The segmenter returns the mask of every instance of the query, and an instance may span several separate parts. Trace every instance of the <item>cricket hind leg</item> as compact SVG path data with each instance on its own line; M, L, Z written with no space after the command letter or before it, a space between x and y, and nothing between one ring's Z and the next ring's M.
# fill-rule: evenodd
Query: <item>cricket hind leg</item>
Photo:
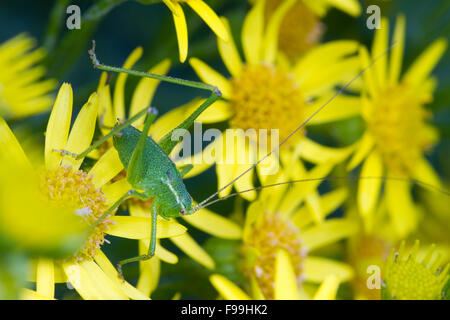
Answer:
M135 121L143 116L148 115L147 119L151 117L152 121L155 119L158 113L157 109L152 107L148 107L143 109L132 117L116 126L105 136L98 140L85 150L78 154L70 152L66 150L58 150L54 149L53 151L61 153L63 155L68 155L73 157L78 160L83 158L113 136L118 134L127 127L131 125Z
M149 247L147 254L141 255L134 257L122 260L117 264L118 273L120 278L123 279L122 267L126 264L130 263L135 262L143 261L151 259L154 256L156 248L156 235L157 217L158 213L156 204L152 204L151 219L151 231Z

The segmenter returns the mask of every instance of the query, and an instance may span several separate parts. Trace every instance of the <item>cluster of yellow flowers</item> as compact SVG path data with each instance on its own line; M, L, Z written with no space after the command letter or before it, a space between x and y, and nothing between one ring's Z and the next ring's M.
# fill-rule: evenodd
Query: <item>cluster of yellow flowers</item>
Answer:
M42 80L46 70L37 63L46 56L43 49L32 50L35 41L23 33L0 45L0 252L19 252L25 255L25 271L17 282L17 297L25 299L54 299L56 283L67 283L84 299L149 299L158 286L162 263L177 264L179 257L161 245L160 239L166 238L188 256L211 271L210 282L220 297L227 299L337 299L340 285L352 287L354 299L441 299L448 279L450 248L445 242L428 250L416 242L408 255L404 241L396 254L400 241L418 238L418 226L433 209L449 216L449 196L439 176L424 156L439 140L438 130L430 124L430 113L424 105L432 101L436 82L431 73L446 50L447 42L443 39L434 40L406 70L402 72L406 23L404 15L397 16L391 42L387 17L381 19L381 28L375 31L371 50L354 40L339 40L320 43L325 26L321 19L332 6L354 17L362 12L357 0L253 0L242 24L241 45L235 43L227 18L218 16L203 0L162 0L173 14L181 63L188 57L188 34L182 3L187 3L216 34L218 51L229 74L224 75L193 56L187 61L202 82L218 87L223 97L207 109L197 120L210 125L225 123L232 129L278 129L280 140L289 139L279 151L280 171L268 176L258 166L239 179L234 179L252 166L238 161L239 153L261 160L276 146L259 141L258 150L242 136L237 137L240 148L227 144L229 131L224 132L199 153L187 159L173 159L175 166L194 165L184 178L198 176L214 165L221 197L230 195L233 188L241 194L230 217L203 208L192 214L169 220L157 217L155 257L139 262L139 276L136 286L120 278L117 270L102 250L102 246L118 237L138 240L140 256L148 252L151 229L151 201L131 199L124 202L126 215L113 215L94 224L123 194L132 189L123 164L111 140L82 158L73 158L92 145L96 132L105 137L118 119L129 119L151 104L160 79L141 78L135 87L128 108L125 96L127 74L119 73L113 87L105 72L100 76L98 87L74 118L73 91L70 84L63 82L54 98L55 80ZM212 237L238 242L239 269L246 280L236 284L218 271L217 261L188 233L191 225ZM314 140L306 129L357 117L364 123L364 133L350 145L339 147L325 146ZM43 144L31 138L19 139L7 122L47 111L52 104ZM157 141L179 124L207 99L198 98L157 118L150 128L151 137ZM376 58L375 63L313 118L309 117ZM144 53L139 46L126 59L122 68L131 69ZM172 63L164 59L147 72L166 76ZM208 163L197 160L214 149L213 161ZM254 188L293 180L305 181L260 189ZM262 160L261 165L268 166L279 160L273 155ZM325 193L319 186L328 177L331 186ZM368 274L369 266L379 267L380 273ZM139 119L132 126L141 129L145 120ZM307 127L291 135L304 121ZM368 285L378 275L379 285ZM356 189L347 178L357 179ZM421 198L434 199L432 206Z

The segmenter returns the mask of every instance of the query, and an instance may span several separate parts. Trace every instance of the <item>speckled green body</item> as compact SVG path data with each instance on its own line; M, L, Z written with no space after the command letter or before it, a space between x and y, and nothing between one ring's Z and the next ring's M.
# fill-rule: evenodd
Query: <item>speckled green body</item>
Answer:
M192 206L192 200L184 184L181 176L175 165L164 151L151 137L147 137L142 156L141 164L138 170L141 173L135 177L127 174L128 181L134 189L141 191L149 197L152 197L160 216L167 219L190 213ZM136 148L141 132L130 125L122 131L120 135L114 136L113 140L114 146L118 152L119 157L125 168L129 167L131 158Z

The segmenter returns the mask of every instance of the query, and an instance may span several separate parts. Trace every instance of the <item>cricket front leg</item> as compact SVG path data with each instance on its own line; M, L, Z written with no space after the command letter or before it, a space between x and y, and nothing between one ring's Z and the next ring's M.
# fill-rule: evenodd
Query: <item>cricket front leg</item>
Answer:
M118 271L119 275L120 278L123 279L123 275L122 270L123 265L134 262L144 261L149 259L153 257L155 253L156 247L156 236L157 216L158 214L156 204L152 204L151 219L151 231L149 247L147 254L142 255L127 259L120 261L117 266Z
M60 150L54 149L53 151L61 153L63 155L68 155L73 157L78 160L83 158L89 154L89 153L97 148L113 136L118 134L127 127L129 126L138 119L148 114L148 118L153 119L150 121L154 121L158 113L157 108L149 107L142 110L136 114L132 117L120 124L116 126L106 135L97 141L85 150L78 154L70 152L66 150Z

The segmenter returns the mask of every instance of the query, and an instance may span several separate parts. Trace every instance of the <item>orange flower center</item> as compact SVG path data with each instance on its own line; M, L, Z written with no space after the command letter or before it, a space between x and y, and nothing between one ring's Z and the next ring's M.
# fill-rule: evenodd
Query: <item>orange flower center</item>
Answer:
M425 120L429 115L424 108L422 102L406 85L401 84L393 87L387 87L373 100L364 116L367 122L368 129L374 138L376 147L382 156L385 164L388 169L393 172L400 175L410 175L414 168L415 162L422 154L424 150L429 149L433 142L431 137L426 132Z
M297 1L286 14L280 27L279 40L279 49L283 52L292 60L294 60L306 52L319 42L324 32L324 27L314 12L310 10L308 6L303 3L303 1ZM283 1L281 0L268 0L266 3L266 21L268 21L276 9Z
M92 177L88 177L86 173L80 170L72 170L72 168L60 166L54 170L49 170L44 173L42 179L42 189L45 194L50 200L63 205L68 204L74 207L79 208L76 212L84 222L90 225L98 219L103 214L107 211L108 207L106 203L106 199L100 188L96 188L92 182ZM104 237L105 233L113 222L105 218L92 232L85 244L75 255L75 259L79 261L93 258L102 244L106 241Z
M303 268L302 263L304 260L307 252L302 246L299 236L299 230L289 221L283 218L278 215L270 216L266 214L263 220L253 228L249 237L245 242L242 249L248 261L245 265L243 271L248 276L254 276L263 294L266 299L273 299L274 295L274 273L276 254L280 248L288 252L297 277L297 284L300 286L303 280L302 272Z
M235 128L250 129L266 129L270 138L271 129L279 129L279 139L282 140L295 130L304 118L304 108L306 104L305 100L293 78L288 74L270 66L262 65L249 65L244 68L242 73L239 77L232 79L233 91L233 95L231 98L231 104L233 112L233 116L231 120L231 126Z

